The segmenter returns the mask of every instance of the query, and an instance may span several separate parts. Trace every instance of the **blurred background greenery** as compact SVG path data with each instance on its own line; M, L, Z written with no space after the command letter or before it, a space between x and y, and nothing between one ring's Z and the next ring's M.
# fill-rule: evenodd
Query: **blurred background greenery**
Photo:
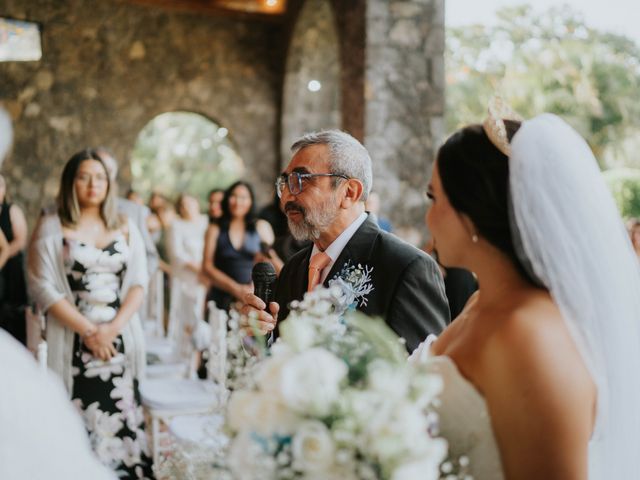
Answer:
M139 135L131 156L132 188L146 200L152 191L156 191L175 199L180 193L189 193L205 203L209 191L214 188L225 188L242 175L245 169L244 163L237 153L229 137L227 129L199 114L187 112L169 112L157 116L145 126Z
M447 29L446 50L447 72L447 130L451 132L464 124L475 123L484 118L488 102L497 92L526 118L544 112L558 113L584 136L595 154L624 216L640 216L640 47L630 38L590 28L577 12L566 5L539 12L529 5L502 8L497 11L497 21L491 25L471 25Z

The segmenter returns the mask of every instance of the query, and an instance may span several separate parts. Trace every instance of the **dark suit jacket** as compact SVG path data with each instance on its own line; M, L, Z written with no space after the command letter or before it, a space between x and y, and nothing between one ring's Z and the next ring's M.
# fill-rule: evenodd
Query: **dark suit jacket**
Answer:
M405 339L407 350L411 352L431 333L439 334L450 321L448 305L442 276L437 264L430 256L389 233L382 231L370 216L359 228L345 247L326 278L324 286L339 272L349 260L353 264L374 267L371 273L374 289L367 297L367 305L357 309L368 315L381 317L397 334ZM279 321L285 320L289 312L288 305L291 301L302 299L308 285L308 266L313 244L298 252L286 263L279 276L275 297L280 306Z

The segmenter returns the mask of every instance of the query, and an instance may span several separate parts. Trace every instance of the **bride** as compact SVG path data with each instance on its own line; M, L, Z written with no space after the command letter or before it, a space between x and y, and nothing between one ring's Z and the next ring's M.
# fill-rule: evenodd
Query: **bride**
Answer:
M477 274L480 288L458 317L431 346L430 364L444 376L445 382L440 418L442 433L449 439L453 454L468 454L474 479L640 479L640 320L640 274L621 220L585 140L560 119L547 113L525 122L503 120L491 110L486 124L465 127L449 138L439 151L428 191L432 204L426 218L442 264L469 269Z

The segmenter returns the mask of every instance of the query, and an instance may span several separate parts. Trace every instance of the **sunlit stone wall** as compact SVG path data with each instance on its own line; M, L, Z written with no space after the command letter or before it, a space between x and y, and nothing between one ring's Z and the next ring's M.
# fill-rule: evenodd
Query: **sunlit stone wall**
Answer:
M10 112L14 122L15 144L1 171L7 177L9 190L15 200L24 207L31 225L41 205L49 204L57 191L61 168L70 155L86 146L103 145L112 149L121 162L121 183L126 187L130 178L128 158L140 130L156 115L169 111L191 111L203 114L229 130L229 136L248 167L248 179L255 183L262 203L269 198L274 174L277 169L279 83L277 57L282 46L278 44L280 26L276 24L176 12L118 1L72 0L60 1L4 0L2 16L36 22L41 25L43 57L41 61L0 63L0 103Z
M298 15L288 49L283 89L282 134L281 141L281 154L283 166L287 164L290 157L290 145L304 132L341 127L340 102L340 68L338 36L333 8L329 0L307 0Z
M444 133L444 0L368 0L366 16L365 144L372 154L374 161L374 189L378 191L382 199L382 213L393 221L399 234L417 244L424 238L425 191L437 147Z

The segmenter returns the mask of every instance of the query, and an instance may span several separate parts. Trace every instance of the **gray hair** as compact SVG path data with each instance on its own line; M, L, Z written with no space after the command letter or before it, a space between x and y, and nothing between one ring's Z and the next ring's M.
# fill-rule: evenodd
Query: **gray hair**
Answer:
M356 139L347 133L339 130L326 130L324 131L307 133L294 142L291 148L293 154L307 147L315 145L327 145L330 153L329 160L329 166L331 173L342 174L361 181L363 185L363 192L360 201L366 201L372 188L372 164L370 156L365 147Z

